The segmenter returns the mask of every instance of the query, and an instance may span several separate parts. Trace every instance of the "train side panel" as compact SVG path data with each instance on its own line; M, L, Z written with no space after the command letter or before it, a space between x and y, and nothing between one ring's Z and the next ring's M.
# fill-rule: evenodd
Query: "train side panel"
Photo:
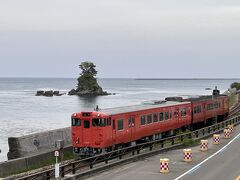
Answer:
M112 118L112 122L116 124L113 127L112 134L114 144L118 144L125 143L133 141L156 134L173 130L186 126L191 125L191 103L185 103L187 104L176 106L172 106L153 109L130 113L121 114L113 115Z

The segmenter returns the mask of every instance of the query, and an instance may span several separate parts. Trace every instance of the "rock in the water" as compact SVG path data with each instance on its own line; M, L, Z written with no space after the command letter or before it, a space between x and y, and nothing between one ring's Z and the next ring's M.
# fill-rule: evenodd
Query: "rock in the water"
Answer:
M43 96L44 95L44 91L40 90L36 92L38 93L35 94L35 96Z
M45 91L44 96L51 97L54 95L52 90L48 91Z
M85 91L87 90L83 91L76 91L75 89L75 94L71 94L73 95L84 96L98 96L111 95L111 93L107 93L106 91ZM69 94L70 96L70 92L71 92L70 90Z
M37 90L36 96L44 96L48 97L57 96L61 96L65 94L67 93L60 93L60 91L56 91L55 89L55 91L51 90L45 91L39 90L38 92Z
M97 96L110 95L110 94L103 90L99 85L96 78L97 72L95 68L96 66L95 64L89 61L85 61L80 64L79 67L80 68L82 72L81 71L80 75L77 80L78 80L77 88L75 89L73 89L69 92L68 93L69 95L88 96Z
M67 93L61 93L58 91L54 91L53 94L55 96L61 96Z
M53 91L53 95L58 96L62 95L60 94L59 91Z
M73 89L69 91L68 94L69 95L76 95L77 93L75 89Z

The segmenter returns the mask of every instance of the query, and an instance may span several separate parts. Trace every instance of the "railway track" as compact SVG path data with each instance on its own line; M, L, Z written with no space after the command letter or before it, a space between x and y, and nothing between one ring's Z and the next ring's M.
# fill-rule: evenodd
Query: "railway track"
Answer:
M234 107L230 109L229 115L228 118L230 118L234 116L238 113L240 112L240 102L238 102Z
M159 140L152 141L137 145L133 147L129 147L110 152L92 157L87 158L79 160L75 160L66 164L60 166L60 174L61 178L66 179L70 179L71 175L79 174L75 177L85 177L93 174L107 169L114 166L141 158L162 152L171 149L182 147L184 139L188 138L192 138L196 140L209 136L215 133L221 132L226 127L230 124L236 125L240 124L240 115L236 116L232 116L228 119L222 122L200 129L184 134L163 139ZM47 180L54 179L55 173L54 167L50 169L16 178L13 179L26 180ZM239 104L238 107L233 109L230 113L239 112L240 106Z

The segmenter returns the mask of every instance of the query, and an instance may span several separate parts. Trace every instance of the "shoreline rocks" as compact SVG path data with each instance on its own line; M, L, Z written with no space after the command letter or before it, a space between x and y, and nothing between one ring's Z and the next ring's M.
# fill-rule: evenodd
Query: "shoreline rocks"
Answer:
M73 89L69 91L67 95L73 96L71 95L84 96L90 96L88 97L94 96L92 97L97 96L103 96L112 95L116 95L116 93L109 93L106 91L85 91L87 90L83 91L77 91L74 89ZM60 96L67 94L65 93L60 93L60 91L49 90L45 91L42 90L38 90L35 95L36 96L43 96L47 97Z
M100 91L89 91L85 90L81 91L77 91L74 89L70 90L68 93L68 95L72 95L85 96L102 96L111 95L115 95L115 93L111 94L113 93L109 93L106 91L98 90Z
M67 93L61 93L58 91L48 90L46 91L40 90L36 92L35 96L43 96L50 97L57 96L61 96Z

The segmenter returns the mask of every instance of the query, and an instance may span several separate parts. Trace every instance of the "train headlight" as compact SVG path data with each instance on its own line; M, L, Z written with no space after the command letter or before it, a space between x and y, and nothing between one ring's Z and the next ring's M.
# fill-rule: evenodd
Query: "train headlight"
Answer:
M74 148L74 152L76 153L79 153L79 148Z

